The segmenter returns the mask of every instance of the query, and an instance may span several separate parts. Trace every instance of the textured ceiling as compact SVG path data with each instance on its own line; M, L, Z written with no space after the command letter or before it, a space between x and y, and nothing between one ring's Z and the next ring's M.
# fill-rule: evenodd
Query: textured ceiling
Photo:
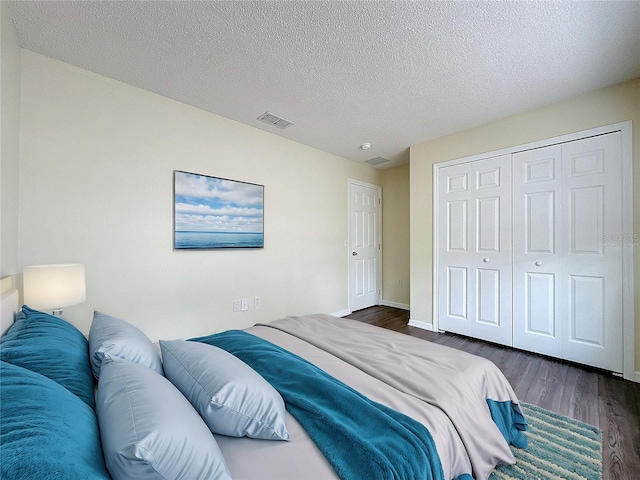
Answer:
M378 157L389 159L379 169L407 162L411 145L565 99L640 76L640 2L454 2L338 1L121 1L24 1L7 2L21 47L358 162ZM255 120L267 110L295 123L285 131ZM363 151L358 146L369 141L373 148Z

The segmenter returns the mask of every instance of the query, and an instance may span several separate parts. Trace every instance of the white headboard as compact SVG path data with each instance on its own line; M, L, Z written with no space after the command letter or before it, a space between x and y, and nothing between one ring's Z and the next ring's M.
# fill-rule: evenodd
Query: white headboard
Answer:
M0 335L2 335L13 323L19 307L19 294L18 290L14 288L12 277L5 277L0 280Z

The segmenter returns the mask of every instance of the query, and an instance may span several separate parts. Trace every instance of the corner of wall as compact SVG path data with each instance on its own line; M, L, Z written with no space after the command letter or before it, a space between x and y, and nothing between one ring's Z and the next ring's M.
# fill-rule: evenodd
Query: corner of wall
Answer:
M411 319L409 319L408 325L414 327L419 328L430 331L435 331L435 330L432 323L429 323L417 320Z
M0 2L0 105L1 117L0 121L1 129L1 198L0 221L1 227L0 254L0 277L18 273L19 269L18 258L18 228L19 194L18 190L19 174L21 87L21 51L15 29L12 23L9 11L6 2Z

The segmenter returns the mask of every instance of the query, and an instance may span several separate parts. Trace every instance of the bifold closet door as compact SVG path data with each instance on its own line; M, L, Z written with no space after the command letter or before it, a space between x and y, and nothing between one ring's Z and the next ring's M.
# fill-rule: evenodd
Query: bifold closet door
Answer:
M438 175L438 243L439 249L438 278L439 329L475 337L506 345L512 345L511 302L512 298L511 261L511 155L505 155L440 169Z
M618 372L622 372L622 286L621 133L613 133L513 154L514 271L513 280L514 315L514 346Z
M617 372L622 372L623 361L622 258L621 134L617 132L568 143L562 146L563 215L566 232L566 254L563 260L563 281L566 292L566 333L563 337L563 358Z
M561 291L562 255L564 251L562 231L564 227L561 220L562 213L561 204L563 198L561 184L562 146L556 145L513 154L513 309L513 346L526 350L562 358L563 300L564 296Z

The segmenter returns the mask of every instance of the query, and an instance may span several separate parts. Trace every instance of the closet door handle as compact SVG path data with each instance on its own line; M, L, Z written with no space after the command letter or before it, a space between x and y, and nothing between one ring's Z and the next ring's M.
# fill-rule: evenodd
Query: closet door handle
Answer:
M490 261L489 258L483 258L483 262L488 263Z
M537 266L541 266L542 264L542 262L538 261L536 261L535 264Z

